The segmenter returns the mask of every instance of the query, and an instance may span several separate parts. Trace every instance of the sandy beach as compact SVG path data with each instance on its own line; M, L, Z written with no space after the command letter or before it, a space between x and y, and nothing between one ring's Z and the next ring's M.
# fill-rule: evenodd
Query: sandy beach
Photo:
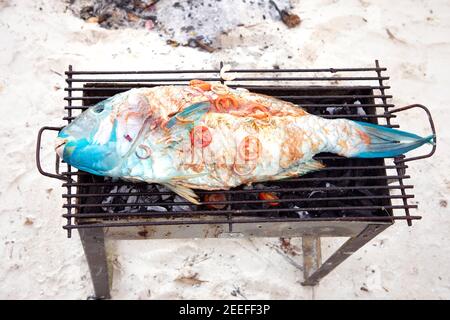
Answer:
M448 203L450 199L450 113L448 109L450 98L450 3L446 1L398 1L346 0L292 1L293 11L303 20L299 27L289 29L280 21L271 19L251 27L236 26L218 38L221 48L211 53L193 48L169 46L156 30L136 29L108 30L74 16L63 1L0 0L0 102L3 113L0 161L0 299L84 299L93 294L89 272L77 231L70 240L63 228L61 182L40 175L35 166L36 135L41 126L63 126L64 72L70 63L77 70L131 70L216 68L221 60L241 68L270 68L276 65L282 68L345 67L373 66L375 58L388 69L391 101L397 106L420 102L430 108L435 120L439 146L434 157L412 163L408 169L416 197L410 202L419 206L413 213L424 217L410 228L403 222L397 222L342 264L314 288L300 286L304 275L291 260L302 262L298 256L287 257L279 251L281 243L279 238L125 241L107 243L114 268L112 299L411 299L450 299L450 211ZM402 126L424 134L430 131L421 113L407 112L400 119ZM50 172L54 163L53 138L50 134L43 139L42 161ZM345 239L326 239L322 246L328 253ZM293 250L301 254L301 239L291 239ZM183 281L194 276L199 281Z

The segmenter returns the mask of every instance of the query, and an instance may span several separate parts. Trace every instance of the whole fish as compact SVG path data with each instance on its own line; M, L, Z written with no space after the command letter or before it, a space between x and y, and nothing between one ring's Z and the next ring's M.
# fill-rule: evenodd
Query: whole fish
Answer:
M198 197L191 189L216 190L225 189L261 181L276 180L299 176L324 167L322 163L313 159L314 155L325 151L348 157L370 158L396 156L427 143L433 143L433 135L423 138L417 135L368 123L339 119L330 120L309 114L299 106L272 97L250 92L244 89L232 89L224 85L192 80L188 86L162 86L134 89L116 95L99 103L85 111L58 133L55 150L65 162L81 170L97 175L121 178L129 181L155 183L164 185L193 203L198 203Z

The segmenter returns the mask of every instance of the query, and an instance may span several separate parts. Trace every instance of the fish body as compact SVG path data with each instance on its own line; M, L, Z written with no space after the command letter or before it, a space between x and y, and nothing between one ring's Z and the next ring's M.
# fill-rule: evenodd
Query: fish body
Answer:
M163 184L192 202L197 202L196 194L190 189L219 190L260 181L277 180L300 175L323 168L321 163L313 159L314 155L325 151L348 157L381 157L400 154L431 141L432 137L422 138L413 134L370 124L341 119L328 120L308 113L297 105L267 96L253 93L242 89L232 89L222 84L212 84L201 81L192 81L189 86L164 86L134 89L114 96L85 111L59 133L56 150L65 161L79 169L98 175L121 178L125 180Z

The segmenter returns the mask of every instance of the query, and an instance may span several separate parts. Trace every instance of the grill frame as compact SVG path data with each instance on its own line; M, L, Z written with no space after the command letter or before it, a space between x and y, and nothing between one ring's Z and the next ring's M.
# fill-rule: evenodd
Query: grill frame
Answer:
M81 198L94 199L105 195L93 193L79 193L87 186L78 180L91 175L75 171L69 166L62 163L56 155L55 173L46 172L41 165L41 137L46 130L59 131L60 127L42 127L38 134L36 157L37 167L41 174L64 181L63 186L67 191L62 195L66 202L64 206L66 213L62 215L68 221L63 228L67 230L69 238L73 229L78 229L90 271L96 299L110 298L110 281L108 261L105 246L105 238L118 239L181 238L223 238L248 237L302 237L304 285L314 285L346 259L380 233L393 224L395 220L404 220L412 226L412 220L421 219L421 216L411 216L410 209L418 208L407 201L415 196L406 192L414 187L403 181L411 177L406 174L407 162L432 156L436 149L436 143L427 154L408 158L404 156L380 160L382 163L375 166L354 166L351 170L371 169L381 170L381 175L371 179L384 179L386 184L372 187L385 189L387 215L366 217L357 216L324 218L320 217L306 219L296 218L272 218L265 221L257 221L249 216L231 221L229 214L225 220L210 219L212 215L203 215L203 220L173 221L164 217L142 219L135 214L123 213L125 217L134 218L129 222L124 222L114 225L109 221L97 220L93 223L85 223L91 219L104 218L105 214L81 213L80 208L90 208L88 204L79 203ZM254 91L260 88L290 91L285 85L272 86L265 83L250 86L244 81L268 81L272 83L302 81L334 82L333 90L355 90L355 85L339 85L343 82L356 80L371 83L357 86L360 90L371 90L372 94L361 98L373 100L366 106L381 112L382 117L367 117L373 120L384 119L387 127L400 128L395 121L399 112L414 108L422 109L427 115L432 133L436 136L434 124L429 110L420 104L397 108L387 100L393 97L385 92L391 88L383 82L390 78L382 75L386 68L381 68L377 60L373 68L309 69L260 70L238 69L229 71L242 74L250 73L275 75L289 73L330 73L334 75L340 72L374 72L377 76L361 77L287 77L253 77L241 78L236 86L244 86ZM185 77L186 82L200 74L217 74L205 80L225 82L220 76L220 70L150 71L74 71L70 65L66 75L67 89L66 105L67 115L63 119L69 123L75 115L73 111L80 108L75 102L87 100L76 94L84 92L86 88L74 87L73 83L83 83L84 80L75 76L118 75L173 75ZM351 237L322 264L320 241L320 237ZM294 90L329 90L331 86L301 86ZM337 157L326 155L316 158L326 161ZM400 201L401 205L392 205L391 200ZM322 170L341 170L338 168L328 167ZM395 185L387 184L388 180L394 180ZM99 92L98 88L91 88L91 92ZM60 173L60 165L67 167ZM392 190L398 190L397 195L392 194ZM307 181L307 177L295 179ZM386 170L394 171L388 175ZM318 108L327 108L326 104ZM283 98L293 98L288 95ZM98 81L94 77L91 81ZM168 80L161 82L167 84Z

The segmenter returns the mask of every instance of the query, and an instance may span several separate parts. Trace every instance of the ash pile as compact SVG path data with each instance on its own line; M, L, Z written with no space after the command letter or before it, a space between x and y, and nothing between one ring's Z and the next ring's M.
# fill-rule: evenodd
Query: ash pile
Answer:
M142 28L146 27L149 29L153 28L156 17L155 4L159 1L155 0L68 0L68 8L77 16L90 23L97 23L102 27L109 29L130 28Z
M67 0L69 9L77 16L90 23L97 23L102 27L109 29L130 28L143 28L157 32L172 46L185 46L196 47L211 52L219 48L218 38L222 35L237 27L253 26L264 23L270 20L283 22L289 27L294 27L300 24L300 18L292 12L293 7L289 0L201 0L197 1L191 0L184 1L132 0Z

